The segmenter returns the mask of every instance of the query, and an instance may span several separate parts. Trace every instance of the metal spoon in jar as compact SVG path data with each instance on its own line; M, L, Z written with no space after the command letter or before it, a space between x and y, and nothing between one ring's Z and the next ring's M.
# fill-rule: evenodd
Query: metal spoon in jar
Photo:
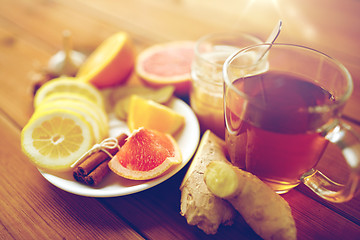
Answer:
M267 54L267 53L271 48L273 44L279 35L282 27L282 20L279 20L279 21L269 36L266 40L265 43L266 43L270 44L266 47L263 47L265 48L264 51L260 52L259 55L258 59L254 62L257 63ZM261 48L262 51L264 49L262 48Z

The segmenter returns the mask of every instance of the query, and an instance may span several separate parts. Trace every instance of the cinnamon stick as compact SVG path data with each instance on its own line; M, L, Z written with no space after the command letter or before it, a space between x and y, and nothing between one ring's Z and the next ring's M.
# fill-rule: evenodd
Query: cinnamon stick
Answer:
M107 161L102 162L99 166L97 166L95 170L90 173L89 175L85 176L85 183L89 185L94 186L100 183L103 178L110 172L110 168L107 166L110 159Z
M99 152L96 152L91 155L77 167L77 171L78 170L80 174L85 176L91 173L96 167L109 158L110 158L108 154L102 151L97 151ZM110 154L114 156L117 153L118 149L119 148L116 148L112 149L107 149L107 150Z
M110 171L108 166L108 162L112 159L108 154L101 150L98 151L92 154L79 165L73 172L73 176L76 181L92 186L99 184L102 180ZM125 143L127 136L126 134L122 134L117 137L118 143L120 147ZM113 156L118 152L118 147L113 149L105 149Z
M80 174L76 169L74 172L73 170L73 176L75 180L81 183L85 183L85 181L84 176Z

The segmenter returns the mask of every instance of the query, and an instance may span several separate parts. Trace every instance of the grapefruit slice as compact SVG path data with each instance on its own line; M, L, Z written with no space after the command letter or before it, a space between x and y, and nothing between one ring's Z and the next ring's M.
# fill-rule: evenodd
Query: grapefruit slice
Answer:
M161 87L169 85L173 85L175 88L175 94L180 95L187 95L191 85L191 66L194 56L194 47L195 43L191 41L177 41L154 45L142 51L137 57L135 70L140 79L147 85L153 87Z
M114 34L101 43L89 57L85 60L84 64L80 66L77 76L85 82L91 83L98 88L106 88L125 83L133 70L135 59L134 47L129 35L125 32L119 32Z
M127 179L140 180L149 180L160 176L166 172L169 168L182 162L182 158L181 153L176 141L171 135L148 129L140 128L132 133L132 135L128 138L126 142L108 164L111 170L118 175Z

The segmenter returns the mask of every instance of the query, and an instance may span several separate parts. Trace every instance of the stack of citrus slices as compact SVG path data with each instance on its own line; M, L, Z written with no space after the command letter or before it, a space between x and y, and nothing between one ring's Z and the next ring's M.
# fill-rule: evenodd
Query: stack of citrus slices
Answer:
M104 107L103 99L101 94L95 87L90 84L75 80L75 78L58 78L50 81L43 85L37 92L34 99L34 113L22 131L21 136L21 144L24 152L37 167L47 170L66 171L71 169L71 165L96 143L108 136L108 122Z
M123 84L127 81L133 69L135 62L134 48L128 34L124 32L118 32L109 37L92 53L80 67L75 78L63 77L51 80L43 85L36 93L34 100L34 113L22 131L21 136L22 150L38 168L48 171L70 171L72 164L80 158L96 143L100 143L109 134L109 127L103 99L99 89L104 88L109 88ZM180 150L173 136L179 132L186 122L184 117L163 103L170 102L174 91L179 91L183 85L188 83L188 76L189 64L193 54L192 43L187 43L171 45L170 49L157 48L146 55L153 60L160 60L152 55L158 52L163 53L160 57L167 62L168 52L173 52L174 47L177 53L173 62L178 63L178 59L183 59L182 50L186 50L183 71L175 72L181 77L173 79L168 76L160 79L160 84L154 84L162 89L152 89L144 87L131 87L121 86L122 90L115 93L116 102L115 113L118 118L127 122L131 134L125 146L122 147L121 154L111 161L110 168L117 174L126 178L142 180L149 179L162 175L166 170L182 161ZM136 63L149 67L154 65L142 57L145 62L140 61ZM150 82L157 81L151 78ZM168 64L161 68L167 68Z

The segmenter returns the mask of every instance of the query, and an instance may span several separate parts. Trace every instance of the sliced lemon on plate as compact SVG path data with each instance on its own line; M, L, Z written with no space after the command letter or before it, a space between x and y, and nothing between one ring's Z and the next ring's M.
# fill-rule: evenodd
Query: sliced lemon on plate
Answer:
M102 130L103 135L107 135L109 130L108 121L108 117L104 108L96 104L88 99L82 95L77 94L73 93L68 93L55 93L44 99L38 107L34 110L36 110L34 114L41 111L43 105L48 106L64 106L75 107L83 107L84 108L94 115L96 115L96 118L99 119L100 127Z
M54 94L65 93L73 94L73 96L82 96L99 105L103 107L104 103L103 98L99 90L90 84L77 80L79 79L68 77L59 77L61 78L54 79L44 84L37 92L34 99L34 104L35 108L43 102L47 98Z
M91 127L89 124L81 115L71 111L62 109L51 110L45 111L33 116L21 132L21 140L22 150L37 167L48 170L67 171L71 169L71 165L95 144L93 132Z
M91 126L93 130L94 135L96 142L101 142L108 134L108 124L104 124L102 119L100 116L101 114L105 115L105 113L100 113L100 112L97 108L93 108L89 107L89 105L79 101L68 100L64 99L65 100L61 100L45 103L40 105L36 110L34 114L36 116L50 110L58 109L59 110L67 110L71 112L74 112L81 115Z

